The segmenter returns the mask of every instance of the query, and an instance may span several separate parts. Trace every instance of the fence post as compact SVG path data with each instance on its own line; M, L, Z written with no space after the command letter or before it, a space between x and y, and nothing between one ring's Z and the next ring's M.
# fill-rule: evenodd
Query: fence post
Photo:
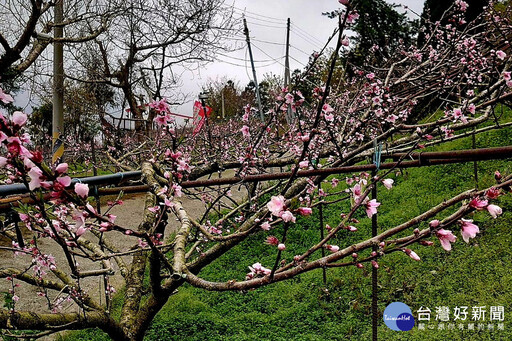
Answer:
M478 162L475 160L473 164L474 177L475 185L475 189L478 190ZM476 148L476 129L474 126L473 130L472 139L472 147L474 151Z
M378 332L377 330L379 313L378 312L378 274L376 266L372 266L372 341L378 341ZM373 162L377 168L373 171L372 169L371 178L373 185L371 193L373 199L377 200L377 182L375 182L376 175L380 167L381 159L382 144L377 142L377 140L374 140L374 149ZM377 233L378 222L377 217L377 213L372 215L372 237L376 237ZM378 246L373 244L372 249L373 253L378 251Z
M377 341L377 329L379 313L378 312L378 277L377 268L374 266L372 266L372 340ZM378 224L377 219L377 212L372 217L372 237L375 237L377 234L377 228ZM377 199L377 184L375 183L372 188L372 199ZM372 245L372 251L377 252L377 245ZM375 176L377 171L372 171L372 180Z
M319 204L319 224L321 240L325 239L324 238L324 228L323 209L323 199L322 199ZM324 287L326 284L326 268L322 266L323 277L323 281ZM325 256L325 250L323 247L321 250L322 258L326 257ZM320 191L321 187L321 181L318 185L318 188Z

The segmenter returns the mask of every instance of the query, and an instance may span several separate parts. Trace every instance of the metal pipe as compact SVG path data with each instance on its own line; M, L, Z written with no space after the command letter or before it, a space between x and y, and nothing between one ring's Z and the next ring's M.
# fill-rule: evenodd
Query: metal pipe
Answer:
M136 179L141 177L142 173L141 171L133 171L129 172L125 172L112 174L81 178L76 178L72 179L72 185L78 182L87 184L92 185L98 185L117 184L121 183L125 180ZM23 184L13 184L11 185L4 185L0 186L0 196L3 196L28 193L29 191L27 187Z
M185 188L202 187L206 187L220 185L234 184L263 181L287 179L292 175L292 172L282 172L282 173L251 175L243 178L237 177L220 179L188 181L181 183L181 187ZM482 158L475 157L467 158L439 159L423 159L410 161L383 163L380 165L380 169L405 168L409 168L436 165L458 163L494 159L499 159L512 158L512 155L500 155L489 158L482 157ZM369 164L365 165L361 165L330 168L312 170L298 171L296 177L305 177L346 173L360 172L365 171L369 172L376 169L375 164Z
M465 150L445 152L436 152L412 153L412 158L417 157L418 159L409 161L381 163L379 169L404 168L409 168L435 165L459 163L486 160L492 160L512 158L512 145L507 147L485 148L474 150ZM242 178L238 177L203 180L185 181L181 183L182 188L207 187L234 184L287 179L292 175L292 172L281 172L279 173L251 175ZM93 185L117 184L129 179L140 178L142 172L138 171L133 171L101 176L73 179L72 184L79 182L85 183ZM296 176L303 177L359 172L365 171L370 172L376 169L375 164L360 165L298 171ZM24 184L0 185L0 197L3 196L27 193L28 191ZM100 194L113 194L115 191L106 191L100 190ZM147 186L139 186L141 191L147 190ZM392 159L396 154L387 156Z
M466 158L477 157L481 160L489 160L504 156L510 157L512 152L512 146L504 146L506 147L484 148L468 150L463 150L444 152L418 152L412 153L407 157L415 160L420 159L426 160L429 159L437 159ZM383 155L383 157L390 158L397 160L408 155L405 153L395 153L397 154L386 155L388 156Z

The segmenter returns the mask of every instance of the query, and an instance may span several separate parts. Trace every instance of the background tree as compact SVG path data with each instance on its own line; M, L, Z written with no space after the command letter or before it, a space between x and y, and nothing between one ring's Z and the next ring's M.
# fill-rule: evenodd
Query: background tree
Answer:
M225 77L208 82L205 88L208 93L208 104L212 109L212 121L213 121L240 116L243 110L243 105L240 86L232 80L229 80Z
M110 29L93 41L72 52L77 55L82 54L100 56L102 63L96 69L98 74L95 81L111 86L119 91L126 103L135 122L136 130L141 132L152 127L153 111L146 117L143 105L152 99L165 97L172 102L180 101L179 97L173 99L171 90L178 84L174 67L190 67L213 59L216 50L226 48L225 39L232 31L234 27L231 10L222 0L191 0L141 1L133 0L122 4L122 15L113 18ZM73 78L77 80L84 79L88 64L83 63L79 57Z
M456 0L441 1L437 0L425 0L422 17L427 19L431 22L434 23L443 19L442 23L447 24L450 17L445 15L448 11L456 2ZM465 13L465 20L469 22L474 20L483 13L483 8L488 5L489 5L489 1L483 0L464 0L468 7Z
M360 18L351 29L357 33L354 39L354 45L347 57L349 63L358 67L367 64L378 64L384 62L403 45L409 45L413 40L416 33L413 22L410 21L405 14L401 14L396 11L396 6L390 4L383 0L352 0L352 4L359 14ZM374 53L370 52L375 49Z
M0 15L3 19L0 25L0 67L1 83L17 77L30 68L33 64L43 53L50 44L56 40L52 36L52 30L56 24L53 19L53 8L55 2L39 0L24 1L8 0L0 3ZM112 15L118 10L117 1L109 1L97 0L85 2L70 0L66 0L65 21L58 24L65 27L67 37L57 40L70 44L79 44L94 39L106 30Z

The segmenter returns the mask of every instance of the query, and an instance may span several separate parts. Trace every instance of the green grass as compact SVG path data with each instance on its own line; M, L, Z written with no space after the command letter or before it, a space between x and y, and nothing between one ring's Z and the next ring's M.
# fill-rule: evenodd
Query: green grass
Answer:
M421 258L421 262L413 261L403 253L392 253L379 260L379 310L381 314L389 303L399 301L407 303L417 318L416 312L421 306L432 309L431 330L418 330L417 326L408 332L395 332L386 327L380 317L378 331L380 340L512 340L512 330L508 322L512 305L511 243L512 199L508 194L495 202L504 209L504 214L497 219L492 219L486 212L477 212L471 217L482 231L469 245L463 242L457 227L452 228L458 237L451 252L443 251L435 237L433 247L411 246ZM290 280L247 292L208 292L185 285L169 301L155 319L146 336L146 340L347 340L371 340L371 278L368 264L363 270L353 267L327 270L327 284L322 283L322 270L313 271ZM393 176L396 185L389 191L380 185L378 197L382 205L379 209L379 225L382 229L394 226L463 191L474 187L473 163L406 169L400 176ZM201 274L204 279L224 281L231 279L242 280L249 266L258 261L270 268L275 260L276 249L263 244L264 240L270 233L280 238L282 231L278 229L264 235L252 236L206 268ZM435 315L436 308L441 306L455 307L468 306L470 318L472 306L486 306L486 330L467 331L468 321L464 322L465 329L439 330ZM309 219L299 219L289 231L287 248L282 257L288 260L307 249L311 243L319 240L318 216ZM495 169L507 175L512 171L512 166L507 160L478 162L479 188L493 185ZM370 235L370 222L362 209L356 216L361 220L356 233L341 232L333 243L343 247ZM512 128L497 132L488 132L477 137L477 147L508 146L512 140ZM489 306L505 306L505 330L487 330ZM325 208L325 222L333 226L340 222L339 214L349 210L345 203ZM73 333L67 340L102 340L100 331ZM470 138L448 143L437 151L472 148ZM419 228L427 227L425 222Z

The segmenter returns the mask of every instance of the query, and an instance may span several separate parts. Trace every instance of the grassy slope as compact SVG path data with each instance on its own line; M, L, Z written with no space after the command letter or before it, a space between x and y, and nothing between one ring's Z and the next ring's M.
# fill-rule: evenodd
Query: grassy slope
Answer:
M338 340L349 337L353 340L371 340L371 279L367 271L351 267L340 269L329 269L327 273L327 285L323 286L321 270L305 274L295 279L244 293L234 292L206 292L187 286L171 299L155 320L147 335L147 340ZM512 219L512 199L510 195L495 202L504 209L504 215L495 220L482 211L472 217L482 231L469 245L465 244L457 231L458 240L451 252L445 252L434 237L435 247L412 246L422 259L416 263L402 253L389 254L379 261L379 307L381 314L388 303L399 301L409 304L414 314L421 306L430 308L433 312L431 325L437 328L423 331L416 328L409 332L397 332L389 330L380 319L379 340L512 340L512 333L507 322L512 308L512 275L509 270L512 254L510 228L509 223ZM379 210L379 224L383 227L391 227L462 191L474 187L473 164L462 164L410 169L395 178L396 185L390 192L379 186L379 200L383 203ZM468 331L466 322L464 330L438 330L434 315L437 306L475 306L505 306L505 331ZM243 279L247 266L259 261L268 268L274 263L275 249L263 244L264 236L254 236L206 269L202 276L210 280ZM290 232L289 240L299 239L296 243L288 245L283 257L290 259L319 237L318 220L301 218ZM478 163L480 188L494 184L493 173L497 169L506 174L512 172L512 165L504 160ZM510 144L512 134L510 130L488 133L477 137L477 147L501 146ZM341 248L369 233L369 221L361 210L359 229L355 234L341 233L336 242ZM326 222L335 225L339 220L339 213L348 211L346 207L328 207L325 212ZM104 337L98 330L72 334L71 340L98 340ZM471 149L471 141L466 139L451 143L442 149ZM281 231L275 230L271 234L281 237Z

